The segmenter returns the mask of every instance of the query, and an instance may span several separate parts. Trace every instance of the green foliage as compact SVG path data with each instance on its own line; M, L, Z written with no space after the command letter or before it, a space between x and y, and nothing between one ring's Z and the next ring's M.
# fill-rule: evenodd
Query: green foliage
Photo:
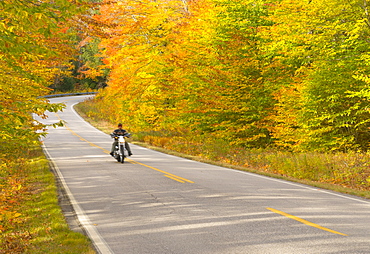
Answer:
M44 111L54 112L62 109L63 105L50 105L48 101L40 97L49 92L48 85L54 80L55 76L61 74L68 66L69 57L73 54L73 32L64 27L79 10L79 7L66 0L62 0L51 3L45 3L37 1L6 1L0 1L1 16L0 29L2 36L0 44L0 63L2 67L0 71L0 115L2 119L0 123L0 145L1 160L8 155L12 155L15 148L21 144L26 147L34 142L35 137L41 135L45 125L33 120L33 113L45 118Z
M84 40L80 41L78 48L79 48L79 53L75 55L73 60L71 62L71 66L70 72L66 74L61 76L53 82L50 88L57 92L62 92L84 90L97 90L106 86L106 77L109 71L107 69L97 72L93 72L102 65L101 57L99 55L99 40L87 36Z
M128 0L124 3L107 1L102 1L99 12L94 12L92 26L95 37L87 37L80 45L81 56L86 63L82 69L87 78L107 77L107 87L95 98L96 107L101 111L93 114L105 115L113 122L124 122L133 132L164 131L173 135L201 135L249 148L276 147L293 151L368 151L370 142L368 101L370 93L368 87L369 58L368 42L370 18L367 9L367 1L314 0L310 1L289 0L271 1L232 0L168 1L161 2Z
M266 49L273 50L271 69L281 65L284 75L277 81L283 81L275 94L277 102L269 119L271 121L269 129L276 140L277 145L296 150L342 151L355 150L368 150L369 146L368 122L369 114L367 108L368 103L359 93L368 87L359 73L365 73L369 71L367 64L362 59L368 54L367 39L369 32L369 27L366 22L366 2L350 1L346 2L338 1L317 1L308 2L296 1L282 1L273 7L269 19L275 23L271 28L263 31L266 36L274 37L265 45Z

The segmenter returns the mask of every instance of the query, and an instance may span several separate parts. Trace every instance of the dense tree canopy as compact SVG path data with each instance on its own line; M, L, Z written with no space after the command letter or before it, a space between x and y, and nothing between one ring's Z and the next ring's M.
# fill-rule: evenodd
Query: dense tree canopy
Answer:
M369 146L368 76L369 68L368 38L370 26L367 1L315 0L307 1L289 0L267 1L231 0L125 1L105 1L95 19L105 26L100 47L105 64L101 68L110 68L108 86L97 99L104 113L109 113L112 121L126 121L135 131L156 130L195 131L199 134L205 133L250 147L264 147L273 145L295 150L367 150Z
M369 40L370 19L367 0L312 0L308 1L290 0L160 0L117 0L87 1L89 5L76 0L40 1L0 1L1 16L0 25L2 36L0 43L1 80L0 85L1 95L0 112L2 119L1 137L4 142L43 127L31 121L30 113L42 114L46 110L55 110L45 101L37 97L47 92L47 87L73 66L75 78L64 78L65 82L75 82L77 75L92 79L100 87L104 85L104 77L108 77L108 87L101 91L95 102L100 108L100 113L113 121L125 122L132 131L165 131L169 135L193 133L210 136L247 147L262 147L275 146L292 150L369 150L369 129ZM75 60L77 55L86 62L84 66Z
M46 110L53 111L61 109L62 105L52 105L40 97L49 92L48 86L53 82L56 77L68 71L69 67L69 61L76 52L76 33L72 25L73 21L82 10L82 6L77 1L69 0L45 1L31 0L27 1L19 0L2 0L0 4L0 32L1 36L0 45L0 132L1 142L0 151L3 155L11 152L20 142L24 145L36 139L38 131L44 129L43 125L33 120L32 114L43 116Z
M368 37L369 33L367 1L345 1L331 0L329 1L281 1L275 5L269 18L275 24L265 33L271 40L267 45L267 49L275 53L274 60L282 63L285 69L289 69L277 95L278 100L275 108L278 118L273 116L275 123L271 127L275 137L284 145L302 149L344 150L349 149L368 149L369 141L369 120L368 101L360 96L359 92L368 90L367 85L360 77L369 72L368 65L364 59L368 54Z

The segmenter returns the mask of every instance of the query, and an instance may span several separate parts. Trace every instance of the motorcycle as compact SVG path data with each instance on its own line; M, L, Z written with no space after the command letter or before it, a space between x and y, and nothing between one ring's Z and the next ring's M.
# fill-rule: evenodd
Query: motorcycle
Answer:
M113 153L113 157L119 162L124 163L125 158L128 156L128 152L126 148L126 138L128 138L132 135L129 133L127 133L123 135L119 135L111 134L111 137L117 141L117 144L114 149Z

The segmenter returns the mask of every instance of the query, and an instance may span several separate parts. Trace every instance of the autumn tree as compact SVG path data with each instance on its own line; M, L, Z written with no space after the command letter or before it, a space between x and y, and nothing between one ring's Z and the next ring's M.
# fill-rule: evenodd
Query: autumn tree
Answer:
M269 36L274 38L267 48L275 53L274 62L290 68L289 76L276 94L277 102L275 122L271 127L274 135L282 145L297 149L330 150L367 149L369 140L368 131L368 120L367 101L354 95L365 88L365 83L355 77L356 73L367 72L367 68L361 59L367 52L367 38L369 30L366 19L366 1L290 1L279 1L270 9L272 13L270 18L275 24L269 31Z
M101 48L106 57L104 61L111 70L107 89L100 96L105 109L110 112L124 107L126 113L113 117L116 122L121 118L140 129L190 130L199 133L213 133L218 138L222 137L238 143L263 146L269 139L268 131L263 125L262 121L272 101L269 89L263 83L258 47L260 40L258 36L258 27L267 23L258 16L266 15L266 9L260 1L257 5L254 1L162 1L158 2L146 1L137 2L131 1L111 3L102 6L100 15L95 18L100 22L105 22L109 36L102 39Z
M100 50L104 60L101 69L109 69L108 86L98 97L96 101L101 107L104 115L108 114L111 120L128 122L134 131L161 130L186 132L190 130L198 135L205 134L247 147L263 147L275 145L292 150L325 150L368 149L368 116L367 103L368 63L367 40L369 25L366 1L313 0L309 1L283 0L279 1L219 0L177 1L126 1L103 1L99 14L94 16L95 21L102 24ZM99 72L99 68L93 68L95 72Z
M40 133L36 132L43 129L44 125L34 121L32 114L43 116L45 111L54 111L61 109L62 105L53 105L41 97L49 92L47 86L51 84L56 76L68 70L68 63L75 50L74 32L71 28L72 18L81 11L77 1L62 0L58 1L35 1L5 0L0 2L0 32L2 36L0 43L0 63L2 67L0 71L0 120L1 151L2 155L11 154L20 143L24 145L34 141Z
M119 114L111 115L113 121L131 122L133 128L150 129L160 129L162 124L166 123L172 113L176 111L176 96L180 95L182 87L172 81L182 78L177 77L175 72L182 75L170 62L176 57L177 52L174 53L174 42L181 32L180 27L185 24L184 20L188 16L187 3L182 1L161 1L157 2L151 1L122 1L111 3L107 1L100 9L101 13L95 17L97 21L105 24L106 28L100 45L104 59L104 68L110 68L110 73L108 82L109 87L100 95L107 111L112 112L118 110Z

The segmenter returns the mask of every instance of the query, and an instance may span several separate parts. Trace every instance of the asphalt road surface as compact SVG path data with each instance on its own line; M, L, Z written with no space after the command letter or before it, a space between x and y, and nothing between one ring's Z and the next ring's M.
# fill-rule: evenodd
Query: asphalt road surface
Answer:
M66 127L51 128L47 137L43 140L47 154L49 155L69 196L80 223L94 243L99 253L136 254L180 254L257 253L261 254L318 253L370 253L370 201L355 197L249 173L206 164L168 155L130 144L134 155L123 164L117 162L109 154L112 142L110 136L99 131L84 121L73 111L73 105L85 99L86 95L51 99L52 102L66 102L67 108L64 112L50 113L45 123L52 123L62 119L67 122Z

